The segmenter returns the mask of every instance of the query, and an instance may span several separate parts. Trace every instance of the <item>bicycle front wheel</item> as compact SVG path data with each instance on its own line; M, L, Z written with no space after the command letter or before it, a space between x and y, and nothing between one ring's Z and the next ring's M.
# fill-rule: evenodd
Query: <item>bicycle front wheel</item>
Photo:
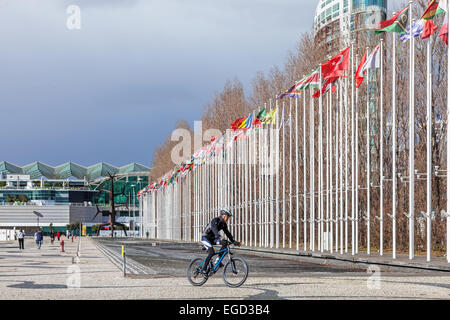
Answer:
M239 287L246 281L248 274L248 265L243 259L239 258L233 258L225 265L223 273L223 277L225 284L231 287Z
M207 281L207 277L205 279L201 273L202 267L201 265L204 259L200 258L196 258L191 261L188 268L187 272L187 276L190 283L195 286L201 286Z

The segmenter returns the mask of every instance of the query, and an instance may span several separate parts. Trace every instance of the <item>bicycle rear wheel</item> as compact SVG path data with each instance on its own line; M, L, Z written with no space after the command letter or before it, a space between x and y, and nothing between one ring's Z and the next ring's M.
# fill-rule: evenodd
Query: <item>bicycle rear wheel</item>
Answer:
M187 276L190 283L195 286L201 286L207 281L207 277L205 279L201 273L203 265L202 267L201 265L204 259L200 258L194 258L190 263L187 270Z
M233 258L225 265L223 273L223 277L225 284L231 287L239 287L246 281L248 274L248 265L243 259L239 258Z

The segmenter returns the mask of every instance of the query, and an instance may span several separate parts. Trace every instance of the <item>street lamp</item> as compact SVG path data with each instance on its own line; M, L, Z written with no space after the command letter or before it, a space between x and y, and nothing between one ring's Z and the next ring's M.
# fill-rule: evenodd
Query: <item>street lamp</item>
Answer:
M39 229L39 217L43 217L43 216L40 212L34 211L33 212L37 217L37 226Z

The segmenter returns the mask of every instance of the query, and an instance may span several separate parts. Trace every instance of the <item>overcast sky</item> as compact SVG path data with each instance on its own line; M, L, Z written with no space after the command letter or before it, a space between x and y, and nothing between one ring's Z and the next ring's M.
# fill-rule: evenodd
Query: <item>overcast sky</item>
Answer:
M21 165L37 161L55 165L70 161L88 166L103 161L119 166L134 162L150 165L154 150L171 132L177 120L186 119L190 123L200 118L205 104L210 100L214 92L220 91L227 79L240 79L249 92L251 80L258 71L266 72L275 65L283 65L289 50L294 50L301 33L311 30L317 1L306 0L230 0L224 1L194 0L0 0L0 87L2 143L0 159ZM69 5L78 5L81 11L81 30L68 30L67 23Z

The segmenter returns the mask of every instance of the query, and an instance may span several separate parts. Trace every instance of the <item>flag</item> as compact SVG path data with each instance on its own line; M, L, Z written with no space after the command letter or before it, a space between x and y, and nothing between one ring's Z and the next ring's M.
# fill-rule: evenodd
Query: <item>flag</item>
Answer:
M371 53L367 59L363 67L364 70L376 68L380 68L381 63L380 62L380 45L378 45Z
M388 20L382 21L380 22L379 29L375 30L375 33L389 32L402 33L407 33L408 31L406 30L409 18L409 7L406 7L398 13L392 18Z
M276 118L276 114L277 110L276 108L272 110L271 110L267 116L264 121L264 124L275 124Z
M246 120L244 124L244 129L250 129L252 128L253 118L253 114L250 114Z
M296 83L296 91L301 91L305 90L309 88L316 88L316 89L320 88L320 79L319 68L317 68L309 74L302 79Z
M264 121L264 119L266 116L266 109L264 108L261 110L260 111L256 117L256 119L258 119L260 121Z
M438 10L437 8L436 14L444 14L448 12L447 1L445 0L441 0L440 2L439 0Z
M436 14L443 13L445 13L446 9L445 11L441 8L440 7L441 5L446 8L446 1L432 0L431 0L428 5L428 6L423 14L421 19L426 21L425 22L424 29L422 34L421 39L426 39L430 37L438 28L434 23L433 20Z
M291 97L296 98L300 97L300 93L296 91L296 85L294 84L293 86L283 93L279 95L276 99L278 100L282 100L285 97Z
M364 56L359 65L355 75L356 88L359 88L362 83L364 79L365 71L364 67L366 63L367 59L367 51Z
M426 39L430 37L438 28L434 23L432 19L428 20L426 20L423 32L421 38L422 39Z
M255 118L252 123L253 126L257 128L261 127L262 122L263 123L266 116L266 110L264 107L258 114Z
M238 126L238 129L244 129L246 124L246 122L248 118L249 117L245 117L241 124Z
M434 18L434 17L437 13L439 6L439 1L437 0L431 0L428 5L428 6L423 14L421 18L423 20L430 20Z
M446 13L442 27L440 31L439 37L448 45L448 13Z
M240 127L243 122L245 122L246 118L244 117L245 118L240 118L235 120L231 125L232 130L236 130Z
M322 65L322 78L325 79L337 77L343 76L342 71L347 70L348 70L349 66L350 47L348 47L340 53Z
M331 88L332 89L334 93L334 87L333 85L335 81L340 77L338 76L335 77L327 79L324 84L321 90L317 90L313 95L312 97L315 98L319 98L321 94L328 92Z
M408 27L408 31L409 32L400 34L399 37L402 42L405 42L411 39L411 37L418 37L422 35L424 29L425 21L426 20L421 20L414 22L414 23L411 28L411 31Z
M259 119L255 118L252 123L252 126L256 128L260 128L262 123Z

